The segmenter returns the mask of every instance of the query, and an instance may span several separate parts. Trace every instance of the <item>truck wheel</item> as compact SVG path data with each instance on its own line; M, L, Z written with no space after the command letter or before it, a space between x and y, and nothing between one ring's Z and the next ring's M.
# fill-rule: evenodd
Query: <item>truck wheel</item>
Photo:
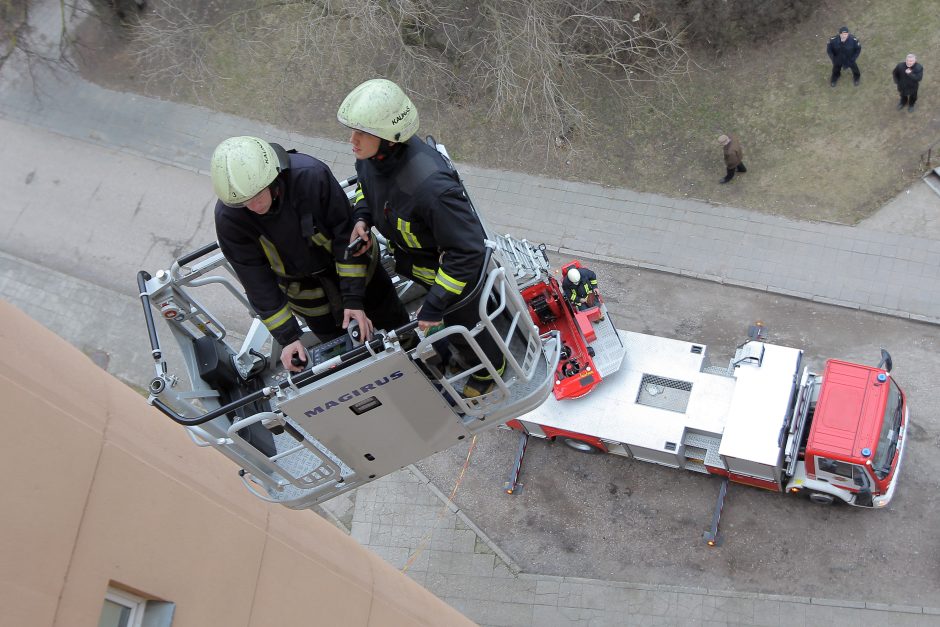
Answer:
M590 454L593 454L601 452L599 448L587 442L575 438L567 437L560 437L561 441L567 446L577 451Z
M832 505L836 499L833 495L814 491L810 493L808 497L811 502L820 505Z

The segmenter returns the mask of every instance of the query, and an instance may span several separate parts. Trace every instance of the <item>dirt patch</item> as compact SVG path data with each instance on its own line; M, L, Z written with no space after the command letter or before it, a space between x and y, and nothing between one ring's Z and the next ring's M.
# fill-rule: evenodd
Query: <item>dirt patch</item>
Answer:
M704 51L691 52L697 64L679 96L639 111L606 101L591 106L597 123L593 136L570 137L571 143L560 149L534 150L514 125L493 120L485 109L456 98L450 105L417 101L422 117L422 133L433 133L458 161L573 180L587 181L677 197L690 197L789 217L853 224L870 214L922 174L921 156L940 135L940 122L929 78L940 54L940 15L929 0L899 0L893 3L865 0L849 4L835 1L823 4L804 22L784 31L769 33L758 44L709 58ZM346 131L335 122L335 107L360 78L349 60L324 59L313 62L278 48L277 42L266 43L270 54L238 56L239 42L220 34L198 41L208 70L194 80L181 71L176 79L146 82L142 77L160 60L139 59L136 43L113 26L89 21L80 32L82 73L88 78L108 87L205 105L309 135L345 140ZM853 87L850 75L832 89L828 85L830 66L825 50L826 40L845 22L862 41L861 86ZM927 71L918 111L898 111L890 70L909 50L916 52ZM742 142L748 172L727 185L717 184L724 168L715 138L722 132L735 132ZM208 20L219 14L219 4L211 0L197 0Z

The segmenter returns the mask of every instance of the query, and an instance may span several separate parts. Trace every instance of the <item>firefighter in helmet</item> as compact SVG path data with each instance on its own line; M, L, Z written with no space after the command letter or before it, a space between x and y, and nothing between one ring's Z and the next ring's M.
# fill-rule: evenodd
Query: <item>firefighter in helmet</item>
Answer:
M373 226L387 239L394 254L397 272L412 279L429 290L417 314L419 329L426 331L441 325L462 325L470 329L479 321L478 299L455 310L447 310L472 291L479 280L485 256L484 229L456 173L436 149L415 137L420 120L415 105L399 86L385 79L371 79L351 91L338 108L337 119L351 130L350 144L357 161L358 186L354 200L354 227L352 235L370 241L369 231ZM478 396L492 390L493 380L487 373L471 376L463 392L468 397ZM482 349L501 374L505 366L504 358L487 333L477 335Z
M587 268L569 267L562 283L562 291L566 299L578 310L583 310L594 306L597 302L597 289L598 285L596 274Z
M307 354L300 341L301 329L295 315L299 315L322 342L340 336L354 319L365 337L370 336L374 328L393 329L408 323L408 315L375 253L349 258L346 252L353 226L351 207L342 188L325 164L315 158L254 137L232 137L220 143L211 158L211 177L218 200L215 207L215 225L220 248L243 285L250 304L283 349L280 358L284 367L295 372L302 368L291 363L293 356L305 363Z

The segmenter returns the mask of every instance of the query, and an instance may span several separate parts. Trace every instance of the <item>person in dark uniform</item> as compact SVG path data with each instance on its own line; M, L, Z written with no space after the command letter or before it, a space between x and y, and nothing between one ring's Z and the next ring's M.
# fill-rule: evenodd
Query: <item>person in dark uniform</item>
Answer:
M322 342L340 336L353 319L357 322L364 337L370 336L374 328L393 329L406 324L409 318L376 254L347 259L346 250L353 227L352 210L348 198L326 165L312 157L254 137L243 136L226 139L215 150L211 160L211 176L218 201L215 208L215 225L220 248L244 287L249 302L277 342L283 347L280 359L284 367L295 372L303 369L290 363L295 356L305 363L307 354L300 341L301 329L294 315L300 315Z
M860 81L860 71L856 63L861 51L861 45L857 38L849 32L848 28L844 26L839 29L839 33L830 39L827 45L827 53L832 63L832 69L830 85L834 88L839 79L843 68L851 68L853 75L854 86L858 86Z
M429 290L416 315L421 331L432 331L440 325L461 325L471 329L479 322L478 298L455 311L446 310L476 288L485 258L485 231L456 173L437 150L414 136L419 124L417 108L397 84L384 79L371 79L359 85L344 99L337 112L339 122L352 130L350 141L356 160L358 186L354 202L355 225L352 236L371 242L370 230L373 226L386 238L394 252L396 272L413 280ZM501 375L505 366L504 357L486 331L476 336L481 348ZM488 393L493 387L492 376L482 373L471 376L463 391L466 398Z
M747 173L747 169L743 163L743 151L737 138L733 135L723 135L719 135L718 142L723 150L723 156L726 166L726 175L718 182L722 184L727 183L733 179L736 172Z
M922 64L918 63L914 54L908 54L904 62L899 63L892 72L893 78L899 92L900 98L897 108L900 110L907 106L909 112L913 112L917 100L919 84L923 77L923 69Z
M598 285L596 274L591 269L571 267L567 271L562 283L562 291L565 298L578 310L584 310L594 306L597 302L597 291Z

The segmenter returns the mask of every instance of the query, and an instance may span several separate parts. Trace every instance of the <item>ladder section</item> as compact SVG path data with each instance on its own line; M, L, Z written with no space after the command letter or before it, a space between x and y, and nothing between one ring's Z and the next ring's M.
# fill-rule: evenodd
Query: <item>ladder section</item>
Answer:
M507 234L496 236L495 241L498 251L506 263L507 271L512 274L520 290L525 289L541 281L546 281L550 271L549 263L544 244L536 246L524 239L518 239Z

